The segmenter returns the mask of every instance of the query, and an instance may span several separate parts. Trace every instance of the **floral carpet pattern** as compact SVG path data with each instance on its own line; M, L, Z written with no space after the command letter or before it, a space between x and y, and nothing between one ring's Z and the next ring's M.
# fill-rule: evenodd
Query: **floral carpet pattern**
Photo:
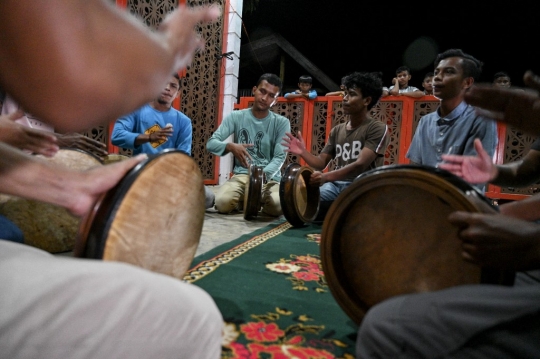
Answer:
M299 229L282 220L217 248L196 258L184 279L206 290L214 299L224 318L222 358L269 359L295 358L302 359L334 358L353 359L357 326L341 309L328 289L321 264L319 249L321 227L312 224Z

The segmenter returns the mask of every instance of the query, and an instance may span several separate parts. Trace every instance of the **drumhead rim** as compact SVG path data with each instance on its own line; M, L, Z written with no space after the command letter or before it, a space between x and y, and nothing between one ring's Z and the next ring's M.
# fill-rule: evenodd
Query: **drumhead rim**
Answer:
M88 218L84 217L79 228L79 232L87 238L77 238L77 242L84 243L84 247L76 255L88 258L102 259L104 255L106 240L117 212L120 207L125 196L144 168L154 161L162 156L172 154L180 154L192 158L184 152L176 149L167 149L155 154L149 155L147 159L139 163L127 172L125 176L112 188L100 197L93 206L93 210L88 213Z
M435 174L435 171L417 166L390 165L367 172L363 175L358 176L353 183L342 192L331 206L324 220L321 237L321 259L323 270L326 276L328 287L336 300L349 317L359 324L369 307L356 296L345 281L346 277L343 273L344 268L339 267L341 257L339 250L334 247L340 247L341 232L344 222L344 216L358 198L369 190L388 185L384 180L396 174L400 174L400 178L394 180L397 182L406 180L407 176L414 180L427 179L430 186L441 189L441 194L451 199L455 197L455 201L461 205L463 209L473 212L480 212L479 208L469 201L463 192L456 187L448 185L448 181ZM355 194L361 186L365 186L356 197Z
M319 208L320 196L319 187L310 186L312 187L306 190L312 195L308 196L308 201L311 205L316 201L316 207L312 217L310 217L298 212L296 204L297 202L296 196L297 196L295 189L298 186L299 176L303 176L306 172L313 173L314 171L309 167L301 165L297 163L292 163L287 166L281 179L279 188L280 202L284 217L286 218L289 223L295 227L300 227L316 218ZM291 196L292 198L292 205L288 202Z
M244 220L250 220L256 218L261 207L261 200L263 185L263 180L264 172L262 167L254 164L251 164L248 170L248 181L245 188L244 199Z

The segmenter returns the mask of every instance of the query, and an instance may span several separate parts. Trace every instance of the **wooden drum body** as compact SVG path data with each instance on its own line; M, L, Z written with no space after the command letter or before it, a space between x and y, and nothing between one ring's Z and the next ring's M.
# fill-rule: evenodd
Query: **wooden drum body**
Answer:
M290 224L296 227L302 226L314 220L317 214L319 208L320 194L320 186L313 186L309 184L310 177L313 172L311 168L299 165L298 163L290 163L287 167L281 179L279 192L280 196L280 202L284 216Z
M330 208L323 225L321 244L322 265L332 294L343 309L356 323L360 323L367 310L374 305L390 297L403 294L438 290L457 285L486 283L511 284L514 274L485 269L464 261L461 255L461 242L457 237L458 228L448 222L448 215L455 211L481 212L496 211L483 195L461 179L444 170L412 165L391 165L376 169L359 176L346 190L341 193Z
M74 255L80 257L126 262L152 271L169 275L181 279L191 263L199 243L204 217L204 202L205 196L202 176L197 164L191 157L178 150L166 150L149 158L132 169L116 186L101 197L95 205L93 211L84 217L81 222Z
M19 227L24 235L25 243L52 253L67 252L73 250L79 224L79 218L73 215L65 208L48 203L11 196L3 195L0 207L0 213L7 217ZM53 157L36 156L56 164L77 170L85 170L95 166L101 166L103 162L96 156L84 150L64 148L58 151Z
M262 197L262 192L264 183L265 175L262 167L255 165L250 165L248 173L249 174L249 178L245 188L244 197L244 219L249 220L256 218L260 209L262 205L261 201Z

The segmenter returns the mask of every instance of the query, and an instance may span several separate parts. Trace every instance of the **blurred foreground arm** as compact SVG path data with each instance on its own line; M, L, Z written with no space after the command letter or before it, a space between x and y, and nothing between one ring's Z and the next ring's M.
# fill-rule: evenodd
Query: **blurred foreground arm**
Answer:
M481 115L509 124L534 135L540 135L540 98L537 92L533 91L522 91L522 89L511 89L498 87L491 85L475 85L466 92L464 97L466 102L474 106L478 107L478 111ZM533 90L540 91L540 78L528 70L524 76L524 83Z
M220 10L214 6L189 9L182 5L166 17L158 31L154 33L128 13L104 0L54 0L40 1L18 0L1 0L0 8L0 85L26 110L54 126L58 132L78 131L111 121L149 101L159 93L170 76L190 64L196 51L204 47L203 41L195 32L195 24L215 21L220 15Z
M462 242L462 255L465 260L482 266L513 270L527 270L540 268L540 224L507 215L463 212L452 212L449 217L450 222L460 228L458 234Z
M109 165L99 166L86 171L76 171L63 166L59 166L40 158L26 154L4 143L0 143L0 187L3 193L46 202L65 207L74 214L80 216L89 211L101 193L107 191L119 182L130 169L148 157L145 155L141 155Z
M55 155L59 148L57 143L57 139L53 133L34 129L15 122L23 113L21 110L10 114L0 116L0 141L8 144L16 148L29 151L32 153L40 154L49 157L51 157Z

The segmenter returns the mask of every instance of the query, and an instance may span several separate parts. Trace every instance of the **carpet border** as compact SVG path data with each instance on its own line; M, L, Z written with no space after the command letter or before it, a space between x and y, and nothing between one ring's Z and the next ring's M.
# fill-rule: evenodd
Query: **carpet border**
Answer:
M193 283L211 273L222 265L226 264L250 250L293 227L287 220L273 228L271 228L260 234L250 237L245 241L209 259L201 261L200 263L189 269L183 277L183 281L190 283Z

